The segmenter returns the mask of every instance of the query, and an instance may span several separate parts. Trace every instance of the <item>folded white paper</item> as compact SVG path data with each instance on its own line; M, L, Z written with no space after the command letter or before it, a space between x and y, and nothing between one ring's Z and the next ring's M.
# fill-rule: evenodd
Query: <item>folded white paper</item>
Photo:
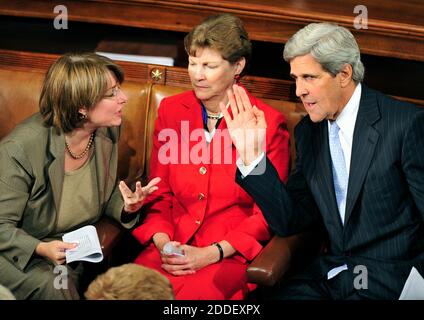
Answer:
M412 269L407 279L403 289L399 298L399 300L424 300L424 279L415 267L412 267Z
M92 225L88 225L74 231L64 234L62 238L64 242L76 243L79 245L75 248L70 250L66 250L65 254L66 256L66 262L69 263L74 261L78 261L99 262L103 260L103 255L98 236L96 228Z
M174 59L170 57L156 56L139 55L121 54L106 52L99 52L101 51L95 53L109 58L113 60L120 61L125 61L143 63L160 65L169 66L173 66L174 64Z

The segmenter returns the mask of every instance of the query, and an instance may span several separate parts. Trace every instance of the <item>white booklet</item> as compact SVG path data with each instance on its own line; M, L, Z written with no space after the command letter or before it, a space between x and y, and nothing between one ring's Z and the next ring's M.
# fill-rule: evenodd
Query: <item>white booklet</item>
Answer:
M412 267L412 269L401 293L399 300L424 300L424 279L415 267Z
M76 243L79 245L75 248L70 250L66 250L66 262L70 263L74 261L78 261L99 262L103 260L103 255L98 236L97 231L95 227L91 225L87 225L74 231L67 233L62 236L62 240L65 242Z

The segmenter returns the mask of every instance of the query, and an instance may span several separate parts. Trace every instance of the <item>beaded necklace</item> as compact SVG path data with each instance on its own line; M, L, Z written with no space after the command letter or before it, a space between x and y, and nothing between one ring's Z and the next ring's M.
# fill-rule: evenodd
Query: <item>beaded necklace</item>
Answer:
M90 136L89 140L86 147L85 148L82 153L78 154L78 155L76 154L71 150L69 145L65 137L65 145L68 152L73 159L80 159L86 155L90 149L94 139L94 131Z
M204 107L203 103L200 103L202 112L202 118L205 130L209 131L207 125L208 118L209 119L214 120L218 120L215 126L216 129L222 120L223 116L221 112L219 115L213 115L208 113L205 106Z

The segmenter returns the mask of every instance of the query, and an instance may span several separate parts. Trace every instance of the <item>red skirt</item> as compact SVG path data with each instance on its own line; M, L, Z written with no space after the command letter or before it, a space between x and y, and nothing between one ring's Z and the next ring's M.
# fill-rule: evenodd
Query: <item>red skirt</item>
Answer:
M135 263L154 269L165 275L170 281L173 287L175 296L177 300L241 300L246 298L248 293L256 288L256 285L247 282L246 272L247 264L235 258L230 257L225 259L221 262L209 265L197 271L193 274L182 276L173 276L161 268L162 263L159 252L152 243L148 248L144 249L136 259Z

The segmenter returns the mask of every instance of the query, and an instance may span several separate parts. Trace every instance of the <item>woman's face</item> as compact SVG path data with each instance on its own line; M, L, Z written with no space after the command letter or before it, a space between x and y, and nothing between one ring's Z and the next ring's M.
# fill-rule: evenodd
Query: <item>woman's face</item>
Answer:
M108 88L105 95L92 109L87 112L84 108L79 111L86 114L88 118L88 124L94 128L119 126L122 121L122 110L124 106L127 101L127 97L121 89L120 86L115 77L112 73L109 73Z
M234 83L234 77L242 72L245 64L245 59L243 58L231 65L227 60L224 60L218 51L205 47L207 48L198 48L196 51L196 56L189 56L189 60L188 71L195 94L204 104L209 104L209 103L218 105L221 100L226 104L227 99L226 90L231 88Z

